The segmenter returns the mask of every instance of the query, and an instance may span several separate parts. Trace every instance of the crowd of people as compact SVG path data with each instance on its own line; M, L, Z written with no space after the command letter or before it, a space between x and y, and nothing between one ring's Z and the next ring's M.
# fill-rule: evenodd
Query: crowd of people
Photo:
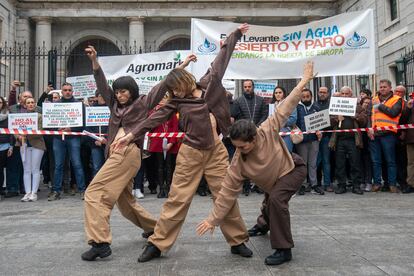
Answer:
M345 193L349 189L356 194L373 191L414 193L414 175L407 169L414 166L414 129L367 132L328 132L312 134L305 134L296 142L294 134L282 136L288 151L298 153L307 164L308 176L297 194L301 195L310 192L322 195L326 192ZM42 174L43 182L50 191L48 201L60 199L63 192L73 195L79 194L83 200L85 189L104 163L107 139L95 140L88 136L66 136L63 140L61 136L37 135L13 135L1 134L0 139L0 183L6 183L5 187L1 187L0 193L7 198L22 195L22 201L36 201ZM393 126L414 122L413 99L405 100L406 90L401 84L393 90L390 81L381 79L379 90L373 98L370 89L360 90L355 117L341 116L330 116L331 126L323 130L355 129L376 126ZM150 138L148 146L142 155L142 165L134 180L133 195L140 199L144 197L144 182L148 180L148 193L157 194L157 198L167 198L171 183L177 155L182 138ZM252 121L257 127L274 113L287 96L285 88L279 86L275 87L271 103L267 104L266 99L254 94L254 80L243 80L243 94L234 101L231 93L227 93L227 100L230 105L232 123L244 119ZM21 91L16 102L19 81L14 81L7 101L0 96L0 127L7 128L7 113L18 113L35 112L39 114L39 128L41 128L41 106L43 102L75 102L71 84L65 82L61 88L61 92L54 92L51 82L36 104L31 91ZM281 132L296 130L306 131L304 116L329 108L330 96L345 97L357 97L351 88L346 86L331 95L329 88L321 86L317 92L317 100L313 101L314 95L310 89L303 89L300 103L293 111ZM180 116L178 112L165 121L149 131L154 133L175 132L182 131ZM95 97L90 97L84 102L84 106L106 106L106 101L97 89ZM247 196L251 192L263 193L251 180L244 180L243 193ZM204 176L198 187L197 192L201 197L210 193ZM235 150L228 136L222 140L231 159ZM92 133L99 133L98 126L58 130L71 131L80 131L84 129ZM168 92L164 97L147 115L154 113L168 101ZM109 129L105 125L100 131L105 135ZM6 167L6 180L3 172Z

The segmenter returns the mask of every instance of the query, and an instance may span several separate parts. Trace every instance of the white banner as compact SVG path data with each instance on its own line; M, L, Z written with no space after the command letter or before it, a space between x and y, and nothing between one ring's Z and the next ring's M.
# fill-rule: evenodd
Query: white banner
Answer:
M330 123L329 110L327 109L322 111L321 111L307 115L304 118L305 121L306 131L314 131L323 129L327 127L330 127Z
M179 66L185 59L190 52L191 51L184 51L171 51L157 52L133 55L99 57L99 62L109 84L111 85L113 81L119 77L129 75L135 79L139 86L140 94L147 94L153 86L163 79L173 69Z
M357 103L357 98L336 97L331 97L330 101L329 112L330 115L336 115L351 116L355 116Z
M85 76L80 76L70 77L66 78L66 82L68 82L72 84L73 90L73 96L76 98L84 98L93 97L95 96L96 86L95 80L93 75L83 75Z
M16 113L8 114L8 128L10 129L25 130L38 130L38 115L37 111L32 113Z
M109 124L110 112L109 108L106 106L99 106L95 107L86 107L85 114L86 112L85 120L86 118L86 126L106 126Z
M43 103L42 108L42 120L43 128L61 128L76 127L83 126L83 110L81 102L74 102L70 103Z
M306 60L313 60L315 64L315 71L320 77L325 76L371 74L375 73L375 38L373 14L372 8L364 11L346 13L321 20L298 26L278 27L251 25L249 31L238 41L224 78L231 79L269 79L300 78L303 72L303 65ZM193 66L192 71L196 78L200 78L205 72L219 51L221 43L225 40L227 35L235 30L240 24L228 22L192 19L191 44L192 52L198 56L198 62Z

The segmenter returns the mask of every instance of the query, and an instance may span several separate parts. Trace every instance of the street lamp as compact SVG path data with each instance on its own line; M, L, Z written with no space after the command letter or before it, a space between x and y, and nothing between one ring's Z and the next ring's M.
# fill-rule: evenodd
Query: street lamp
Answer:
M401 56L400 58L395 61L397 69L398 72L400 73L404 73L405 69L405 58Z
M368 83L369 77L368 75L359 75L357 78L359 81L361 88L361 89L365 89Z

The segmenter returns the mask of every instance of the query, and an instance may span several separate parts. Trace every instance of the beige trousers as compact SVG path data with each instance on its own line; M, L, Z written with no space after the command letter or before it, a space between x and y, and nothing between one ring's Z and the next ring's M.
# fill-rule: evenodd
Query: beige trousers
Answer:
M186 216L192 200L202 177L204 175L208 184L214 201L220 190L222 181L225 177L228 165L228 154L226 149L219 139L214 148L210 150L201 150L195 149L187 145L182 144L177 157L176 166L168 198L162 208L160 217L155 227L154 234L149 237L149 241L162 251L166 251L173 245L176 240ZM228 243L232 246L240 244L248 240L248 236L246 227L241 217L237 200L220 227ZM206 209L206 217L208 214Z
M85 193L85 209L84 213L85 225L85 230L88 243L96 242L97 243L111 243L112 239L110 228L110 214L116 202L122 215L136 225L146 231L151 231L155 228L156 221L150 213L137 203L132 193L133 179L140 167L141 161L140 150L135 144L131 144L120 153L112 153L89 185Z

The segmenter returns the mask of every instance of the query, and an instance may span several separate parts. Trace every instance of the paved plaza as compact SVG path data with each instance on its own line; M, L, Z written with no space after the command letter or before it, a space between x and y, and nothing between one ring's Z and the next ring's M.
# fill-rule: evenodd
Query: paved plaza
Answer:
M219 230L212 235L198 237L195 232L196 224L207 216L211 206L211 198L195 196L182 232L174 247L161 258L147 263L137 263L137 258L146 242L141 236L141 231L122 217L116 208L111 219L113 238L113 256L92 263L81 261L80 254L88 248L84 240L83 223L83 203L78 196L65 195L63 199L55 202L47 202L44 187L37 203L21 203L18 198L0 200L0 275L239 275L414 275L414 195L407 195L384 193L367 193L361 196L351 194L339 195L329 194L324 196L314 195L297 196L291 200L292 230L295 242L292 262L276 267L264 266L264 258L273 252L270 247L268 235L252 238L247 244L254 252L252 259L232 255ZM258 212L263 195L254 194L247 197L240 195L240 207L247 226L253 226ZM150 194L139 202L153 214L158 217L163 201Z

